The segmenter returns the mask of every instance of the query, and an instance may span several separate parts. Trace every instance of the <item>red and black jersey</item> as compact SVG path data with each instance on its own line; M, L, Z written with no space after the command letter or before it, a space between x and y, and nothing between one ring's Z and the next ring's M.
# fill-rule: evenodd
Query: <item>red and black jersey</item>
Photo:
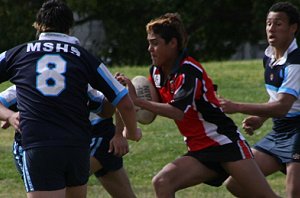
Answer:
M184 137L189 150L194 151L200 150L208 147L222 145L234 142L238 140L244 140L244 138L239 132L232 119L226 116L222 111L219 103L216 97L213 82L208 76L201 64L199 63L191 57L185 57L177 68L174 68L170 75L165 79L164 75L160 67L156 66L152 66L150 69L150 80L156 88L161 98L161 102L168 103L184 112L184 119L175 121L181 133Z

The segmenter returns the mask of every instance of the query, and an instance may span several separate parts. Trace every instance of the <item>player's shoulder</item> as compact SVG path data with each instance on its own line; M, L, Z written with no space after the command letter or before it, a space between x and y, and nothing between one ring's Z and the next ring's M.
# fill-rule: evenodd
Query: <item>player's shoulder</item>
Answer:
M198 77L202 76L205 71L202 65L197 61L193 58L189 56L182 61L182 64L180 68L179 72L187 76L194 76L200 78Z
M289 54L286 62L288 63L288 65L293 64L295 64L300 65L300 48L298 48L296 49L290 53Z

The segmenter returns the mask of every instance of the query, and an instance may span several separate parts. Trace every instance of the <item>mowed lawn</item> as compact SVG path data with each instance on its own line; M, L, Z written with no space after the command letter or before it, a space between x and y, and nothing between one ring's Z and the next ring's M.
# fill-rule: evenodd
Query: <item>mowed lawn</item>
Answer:
M157 117L155 121L149 125L140 125L143 131L143 139L139 142L130 142L130 153L124 157L124 164L129 176L135 192L138 198L153 198L154 194L151 182L152 177L167 163L172 161L186 152L186 148L183 141L173 121L162 117ZM255 60L251 61L238 61L214 62L202 63L209 75L218 86L218 94L226 98L238 101L253 102L264 102L269 99L264 88L263 75L263 68L260 60ZM15 168L12 156L11 150L13 138L13 130L0 130L0 198L5 197L26 197L23 184ZM224 186L217 188L204 185L199 185L180 191L175 196L179 198L183 197L194 198L216 198L220 197L225 198L233 197L225 188ZM148 76L148 67L144 66L135 66L129 67L115 67L109 68L113 74L118 71L123 73L132 78L137 75ZM88 185L88 197L92 198L97 197L110 197L101 186L94 176L91 176ZM274 190L282 196L284 196L284 187L285 177L280 172L269 177L268 180ZM255 142L260 138L272 127L270 120L252 136L244 135L252 146ZM234 120L240 129L241 127L241 122L247 116L240 114L230 115ZM5 83L0 85L0 91L4 90L10 83Z

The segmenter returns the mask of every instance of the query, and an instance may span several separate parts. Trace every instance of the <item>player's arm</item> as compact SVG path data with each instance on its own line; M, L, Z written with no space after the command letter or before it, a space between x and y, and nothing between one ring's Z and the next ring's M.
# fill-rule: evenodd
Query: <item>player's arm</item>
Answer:
M221 106L224 112L229 114L234 113L241 113L250 115L254 115L262 117L284 117L288 112L291 108L293 104L296 100L295 96L289 94L283 93L279 93L278 95L278 99L275 101L264 103L245 103L233 102L222 98L220 101Z
M103 94L103 93L95 89L93 89L89 84L88 86L88 93L89 99L88 106L90 111L97 114L99 116L103 118L108 118L112 117L115 111L115 108L108 100Z
M6 129L11 126L12 126L16 129L19 130L19 113L14 111L17 111L16 102L17 102L16 97L16 86L14 85L12 85L5 90L0 93L0 104L2 105L0 111L1 115L2 113L2 118L0 118L1 122L1 128Z
M6 123L10 123L8 124L12 126L17 130L19 130L19 112L15 112L9 109L0 103L0 120L4 121L6 126L9 125Z
M118 156L122 156L128 153L129 152L129 148L127 140L123 135L122 133L124 129L125 128L122 120L120 115L118 111L116 109L115 116L116 124L115 133L114 137L111 139L110 143L109 152L114 152L114 155Z
M113 116L115 111L115 107L105 98L103 101L102 108L100 112L98 114L100 117L105 118L109 118Z
M150 111L156 114L173 119L179 120L183 119L184 115L184 112L177 108L171 105L166 103L162 103L151 101L150 101L143 99L137 97L135 89L130 79L124 76L119 76L118 79L120 81L127 84L130 96L134 104L139 107Z
M125 126L125 128L127 131L128 136L127 138L135 141L139 141L141 137L140 135L141 133L141 129L137 127L136 115L134 106L132 101L128 94L126 94L120 101L117 105L118 113L119 111L122 120Z

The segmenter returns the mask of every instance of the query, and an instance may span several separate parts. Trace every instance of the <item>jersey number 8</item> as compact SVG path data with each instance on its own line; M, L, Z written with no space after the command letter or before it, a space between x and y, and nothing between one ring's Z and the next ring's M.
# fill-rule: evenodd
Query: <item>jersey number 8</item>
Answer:
M50 96L56 96L60 94L65 88L65 76L63 75L66 71L66 66L67 62L59 55L44 55L37 63L37 73L38 73L36 82L37 88L43 95Z

